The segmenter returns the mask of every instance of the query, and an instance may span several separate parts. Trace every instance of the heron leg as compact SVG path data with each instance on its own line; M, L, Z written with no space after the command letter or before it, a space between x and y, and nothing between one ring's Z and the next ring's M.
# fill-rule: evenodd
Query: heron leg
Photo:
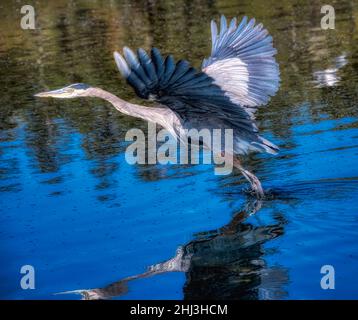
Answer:
M238 158L235 157L233 160L233 165L238 169L239 169L242 174L249 182L253 191L258 199L260 199L264 198L264 192L261 183L257 177L252 173L242 167L241 163Z

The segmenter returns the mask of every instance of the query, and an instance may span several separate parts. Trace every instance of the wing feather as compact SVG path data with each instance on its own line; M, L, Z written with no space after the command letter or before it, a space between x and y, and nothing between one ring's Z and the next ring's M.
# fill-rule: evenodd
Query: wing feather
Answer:
M212 50L211 55L208 59L204 59L202 66L204 72L214 79L216 84L221 87L228 97L235 103L246 109L252 116L257 107L267 103L270 97L274 95L278 89L280 80L279 73L279 68L274 56L277 52L272 43L272 38L262 24L255 25L255 19L248 20L246 16L241 20L240 24L236 28L236 19L231 20L229 28L225 17L221 15L219 35L215 21L211 22L212 39Z
M197 121L199 126L202 125L201 120L205 114L210 115L210 119L227 127L239 131L242 137L251 137L251 147L273 153L277 151L277 147L259 136L254 116L257 106L267 103L270 97L278 90L279 82L279 68L274 57L276 50L272 44L272 38L262 24L255 25L255 19L248 20L245 16L238 25L236 18L232 19L229 24L223 15L220 20L220 31L215 21L211 21L212 45L211 56L203 60L202 71L195 70L186 60L181 60L176 63L173 57L169 55L164 59L159 50L153 47L149 56L144 49L137 49L137 55L126 46L123 50L123 56L115 51L114 55L116 63L121 74L134 89L138 96L145 99L153 99L173 110L185 122Z
M124 57L117 52L113 53L117 65L121 73L139 96L146 99L153 98L157 101L169 107L179 115L183 121L190 121L197 114L207 113L211 116L231 124L231 126L246 132L252 134L257 132L256 124L250 119L250 115L244 109L232 102L222 89L214 83L214 79L205 73L194 68L185 60L181 60L175 63L173 57L169 55L164 60L158 49L152 49L150 57L142 48L137 51L138 57L128 48L124 48Z

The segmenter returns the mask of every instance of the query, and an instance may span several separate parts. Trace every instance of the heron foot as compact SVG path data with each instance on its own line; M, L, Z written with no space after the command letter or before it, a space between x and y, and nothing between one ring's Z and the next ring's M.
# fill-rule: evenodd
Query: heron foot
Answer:
M238 158L234 159L234 166L239 169L242 174L249 182L251 186L252 191L258 200L259 199L263 199L265 196L265 194L260 181L259 180L254 174L243 168Z
M263 199L265 196L265 194L260 181L259 180L256 176L247 170L242 168L240 170L243 175L249 182L251 186L251 188L253 192L258 199Z

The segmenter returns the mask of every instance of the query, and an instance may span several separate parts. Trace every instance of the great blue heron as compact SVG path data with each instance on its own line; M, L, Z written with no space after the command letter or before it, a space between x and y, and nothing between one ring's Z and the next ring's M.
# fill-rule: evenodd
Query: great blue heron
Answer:
M150 56L143 49L139 49L136 54L125 46L123 50L124 56L114 51L115 61L120 72L139 97L156 101L156 107L145 107L125 101L107 91L84 84L73 84L60 89L37 94L38 97L68 98L83 97L99 97L109 102L122 113L156 123L160 125L176 136L185 129L232 129L234 138L233 163L250 183L257 197L262 198L264 194L261 184L256 176L243 168L238 157L253 152L277 153L278 147L259 135L254 116L258 106L266 104L271 96L275 94L279 86L279 68L273 56L277 53L272 44L272 38L262 24L255 25L255 19L248 20L245 16L238 25L234 17L228 26L225 16L221 16L219 31L215 22L211 21L212 45L211 57L203 60L201 71L194 69L186 60L179 60L176 64L171 54L164 59L157 48L152 48Z

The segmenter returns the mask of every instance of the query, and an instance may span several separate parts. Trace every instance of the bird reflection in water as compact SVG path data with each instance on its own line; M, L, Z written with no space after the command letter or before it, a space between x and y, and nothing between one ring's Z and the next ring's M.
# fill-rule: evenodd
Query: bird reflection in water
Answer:
M169 272L184 272L186 276L186 282L183 289L184 299L279 299L287 296L284 287L288 280L288 273L285 268L268 266L263 258L265 252L263 246L266 242L283 234L285 221L282 216L276 215L276 224L261 226L255 226L249 223L244 223L245 218L258 212L262 205L262 201L249 197L246 201L242 210L235 213L231 221L226 225L216 230L196 234L195 239L177 249L174 257L164 262L149 266L146 272L124 278L105 287L85 290L66 291L59 294L80 294L84 300L108 299L125 295L128 291L128 283L135 280L150 277Z

